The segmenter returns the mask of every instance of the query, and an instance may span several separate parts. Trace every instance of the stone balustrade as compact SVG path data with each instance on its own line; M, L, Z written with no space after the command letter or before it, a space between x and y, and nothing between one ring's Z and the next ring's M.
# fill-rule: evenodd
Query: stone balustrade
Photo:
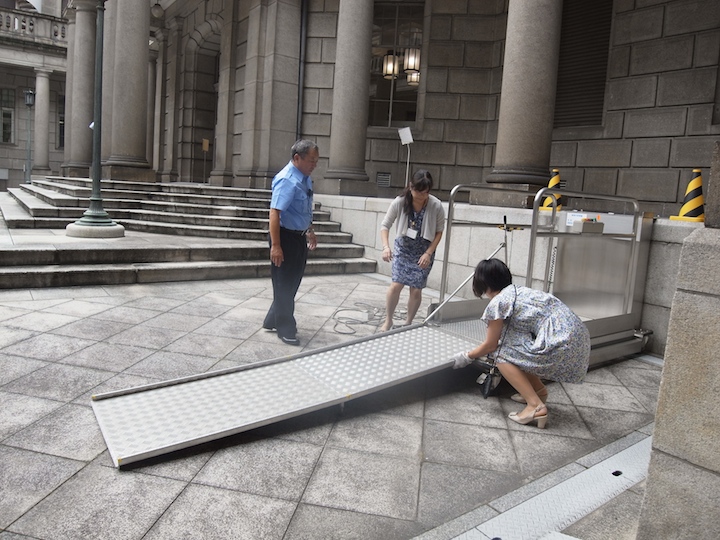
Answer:
M41 44L67 47L67 28L68 24L65 19L21 10L0 9L0 37L31 42Z

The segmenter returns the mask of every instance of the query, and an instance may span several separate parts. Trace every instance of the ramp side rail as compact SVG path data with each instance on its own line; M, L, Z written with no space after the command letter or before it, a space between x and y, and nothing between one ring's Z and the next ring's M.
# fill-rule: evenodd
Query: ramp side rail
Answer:
M440 313L442 308L474 277L474 271L469 274L469 275L448 297L440 302L437 306L433 305L430 306L432 310L430 314L425 319L423 324L430 322L436 315ZM502 242L487 258L489 259L495 256L506 244L506 242Z

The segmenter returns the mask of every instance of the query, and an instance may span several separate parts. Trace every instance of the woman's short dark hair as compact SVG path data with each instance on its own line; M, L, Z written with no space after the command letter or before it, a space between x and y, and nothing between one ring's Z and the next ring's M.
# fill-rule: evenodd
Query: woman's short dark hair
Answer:
M476 267L472 284L473 293L479 298L487 291L500 291L512 283L512 275L506 264L498 259L494 258L487 260L481 260Z

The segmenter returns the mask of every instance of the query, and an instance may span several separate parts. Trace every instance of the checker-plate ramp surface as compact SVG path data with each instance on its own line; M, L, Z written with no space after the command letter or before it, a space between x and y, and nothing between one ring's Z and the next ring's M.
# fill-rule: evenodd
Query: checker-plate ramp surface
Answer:
M435 326L415 325L336 346L289 357L130 389L93 396L92 406L113 461L117 467L217 439L341 403L451 366L450 357L458 351L468 350L484 339L482 324L477 320L470 324Z

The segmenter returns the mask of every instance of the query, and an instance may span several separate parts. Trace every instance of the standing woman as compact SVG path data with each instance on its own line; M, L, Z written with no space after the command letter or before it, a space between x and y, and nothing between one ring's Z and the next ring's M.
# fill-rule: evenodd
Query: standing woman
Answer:
M393 316L402 290L405 285L410 288L405 325L411 324L422 301L422 289L426 286L428 276L433 264L435 251L441 239L445 223L445 212L441 202L438 198L430 194L433 184L432 175L427 171L422 169L415 172L408 187L391 204L381 225L380 233L383 246L382 257L385 262L392 261L392 282L386 294L386 319L380 330L385 331L392 329ZM396 222L394 250L389 249L389 228Z
M486 340L471 351L456 354L453 358L456 368L466 367L475 359L493 353L500 373L519 393L511 398L527 405L522 411L510 413L509 419L523 425L536 422L539 428L544 428L548 414L546 403L548 392L541 379L570 383L580 383L588 370L590 350L590 339L587 327L571 309L551 294L530 288L512 285L511 271L500 259L481 260L475 270L473 281L473 292L478 298L485 293L490 300L482 317L487 325Z

